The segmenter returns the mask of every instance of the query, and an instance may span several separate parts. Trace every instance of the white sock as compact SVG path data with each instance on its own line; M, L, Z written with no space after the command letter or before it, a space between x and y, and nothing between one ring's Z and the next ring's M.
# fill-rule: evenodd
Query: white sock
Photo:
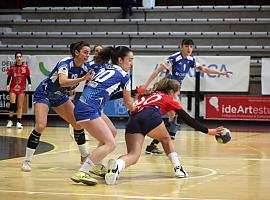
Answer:
M168 154L168 158L169 158L174 168L178 167L176 166L181 166L180 163L178 156L176 152L171 152L173 153Z
M82 157L87 157L89 154L89 152L87 148L86 143L85 144L79 145L78 146L80 153Z
M25 160L31 161L32 158L36 150L37 149L33 149L26 147Z
M87 173L94 167L94 163L88 158L86 160L79 170L80 172L84 172Z
M116 161L117 163L119 172L120 172L125 168L125 164L124 160L120 159L117 159Z

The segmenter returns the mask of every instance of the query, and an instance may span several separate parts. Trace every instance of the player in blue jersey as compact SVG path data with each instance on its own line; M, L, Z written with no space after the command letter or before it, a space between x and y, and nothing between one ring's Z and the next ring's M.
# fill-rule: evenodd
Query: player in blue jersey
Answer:
M190 39L183 39L181 44L181 48L179 52L173 54L166 59L164 63L160 64L158 68L154 71L143 86L140 86L143 90L147 88L152 81L157 77L159 73L166 70L166 76L170 79L177 80L181 84L187 74L191 68L196 68L196 70L209 74L228 75L232 74L231 70L223 72L213 69L206 67L201 66L200 63L196 62L195 58L191 55L193 50L194 42ZM169 118L166 126L173 140L175 139L176 132L179 128L179 124L177 125L174 123L175 119L175 112L169 112ZM150 145L148 145L145 152L149 154L153 153L154 154L162 154L163 152L159 150L156 145L160 142L157 140L153 140Z
M116 47L118 48L109 47L102 49L100 53L93 58L96 65L95 75L93 77L85 86L80 98L75 105L74 113L78 124L85 128L92 136L98 140L99 145L88 157L77 173L75 173L71 180L77 183L83 183L89 185L93 185L97 184L97 180L90 176L88 173L94 167L104 158L115 149L116 146L114 137L116 133L115 128L110 120L103 114L101 114L103 106L107 100L109 100L110 96L123 89L123 96L125 104L128 110L132 111L134 107L131 97L131 81L128 72L132 66L133 58L133 53L128 47L122 46ZM110 64L108 64L110 60Z
M88 151L85 145L85 138L84 131L81 126L77 124L73 113L74 105L69 98L69 94L78 86L80 82L89 80L92 76L92 70L88 62L90 51L90 47L88 43L82 41L71 44L73 46L72 57L67 57L59 61L46 79L41 82L34 93L35 123L35 127L28 139L26 150L25 158L21 167L22 171L28 172L31 171L31 160L38 145L42 133L46 127L47 123L47 118L50 107L51 108L66 121L74 127L75 133L75 138L82 156L84 157L88 155Z

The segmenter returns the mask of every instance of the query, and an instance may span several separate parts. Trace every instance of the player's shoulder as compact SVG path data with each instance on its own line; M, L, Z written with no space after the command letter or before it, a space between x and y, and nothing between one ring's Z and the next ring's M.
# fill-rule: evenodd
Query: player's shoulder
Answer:
M73 57L72 57L68 56L70 57L65 57L61 59L58 63L58 65L66 64L70 64L73 60Z
M28 64L26 63L22 63L22 67L28 67Z
M169 59L175 59L180 56L181 56L181 53L179 52L178 52L171 54L169 57Z
M187 60L194 61L195 61L195 58L191 55L189 56L187 56Z

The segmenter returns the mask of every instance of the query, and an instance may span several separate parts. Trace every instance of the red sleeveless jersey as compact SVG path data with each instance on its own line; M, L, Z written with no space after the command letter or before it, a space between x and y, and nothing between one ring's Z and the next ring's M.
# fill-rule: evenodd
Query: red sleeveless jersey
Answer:
M167 113L167 112L176 110L177 109L183 109L179 102L173 99L174 98L162 92L156 92L148 96L144 96L140 98L135 101L136 108L135 109L131 114L134 114L140 111L144 108L149 108L147 107L155 106L159 108L163 116L164 115Z
M15 64L11 66L10 67L7 72L7 75L10 76L11 76L10 91L11 92L18 94L20 94L24 92L26 83L26 77L30 76L30 72L27 64L23 63L24 64L20 65Z

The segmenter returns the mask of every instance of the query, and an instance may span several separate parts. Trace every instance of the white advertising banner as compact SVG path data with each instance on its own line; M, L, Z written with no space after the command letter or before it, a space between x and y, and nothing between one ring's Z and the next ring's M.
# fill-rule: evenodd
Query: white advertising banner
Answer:
M217 75L210 75L201 73L201 91L220 92L244 92L248 91L250 67L250 57L246 56L235 56L231 57L223 56L197 56L197 60L201 65L221 71L233 71L234 75L229 77ZM28 64L31 73L32 85L32 90L34 91L38 85L54 67L58 61L67 56L68 55L38 55L34 56L24 55L24 59ZM140 85L144 84L153 71L159 66L159 64L164 62L167 56L136 56L134 61L133 72L133 88ZM1 70L0 73L1 82L0 86L0 90L6 90L6 81L7 77L6 72L9 66L14 63L14 55L0 55ZM195 70L190 70L183 82L182 91L195 91ZM165 76L165 72L159 75L158 79ZM83 83L77 90L81 92Z
M262 91L262 95L270 95L270 58L262 58L262 62L261 79Z
M221 71L233 71L234 75L229 77L223 76L218 75L201 73L201 91L218 92L244 92L248 91L249 84L250 64L250 57L248 56L196 56L197 61L203 66ZM159 64L164 62L167 56L136 56L134 61L133 74L133 88L140 85L144 84L151 74L159 65ZM190 70L183 82L181 90L184 91L195 91L195 70ZM165 72L160 74L154 82L156 81L165 75Z

